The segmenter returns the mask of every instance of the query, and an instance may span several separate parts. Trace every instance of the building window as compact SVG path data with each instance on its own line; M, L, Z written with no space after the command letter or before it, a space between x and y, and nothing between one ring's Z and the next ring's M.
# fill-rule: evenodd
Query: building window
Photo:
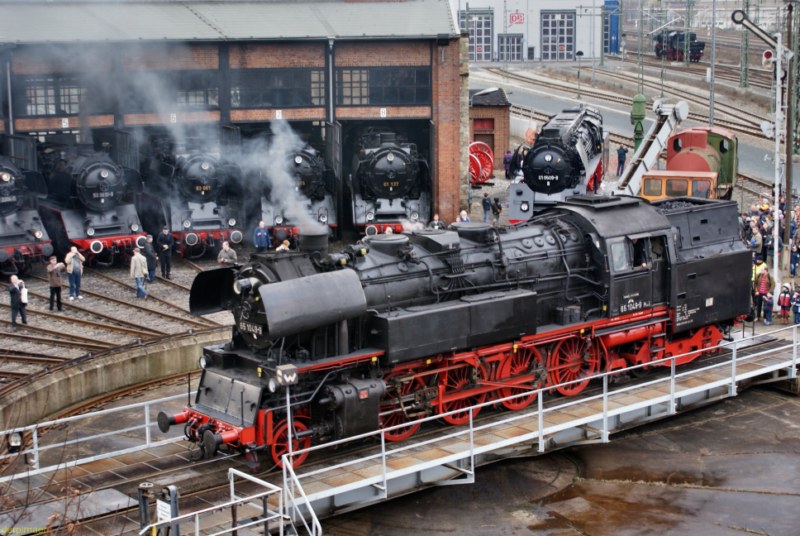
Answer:
M522 34L498 34L498 57L499 61L521 61L523 52L523 38Z
M74 79L65 79L54 77L36 78L24 80L24 102L22 108L16 111L21 115L30 116L65 115L74 115L80 113L80 103L85 90L82 86L78 85Z
M469 33L469 61L491 61L493 53L493 26L494 16L492 10L468 10L459 12L459 18L461 30Z
M429 67L384 67L378 68L348 69L344 68L337 69L336 76L336 104L341 105L429 105L432 99L431 72Z
M179 107L218 107L219 103L218 98L218 88L207 88L209 89L191 90L178 90L176 102Z
M232 108L278 108L311 107L324 105L325 88L324 71L320 69L299 69L278 69L236 70L232 71L231 104Z
M494 118L475 118L473 121L473 126L475 131L494 131Z
M575 59L575 11L541 11L541 60L546 61L562 61Z

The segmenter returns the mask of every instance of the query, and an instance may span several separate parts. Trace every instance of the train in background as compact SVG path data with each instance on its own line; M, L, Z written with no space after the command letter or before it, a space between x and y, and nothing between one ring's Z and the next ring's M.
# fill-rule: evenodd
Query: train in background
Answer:
M42 221L38 211L39 200L47 196L47 189L44 179L39 171L36 150L36 141L33 137L10 136L2 135L0 139L0 273L4 276L29 273L35 263L46 260L54 251L49 235Z
M542 128L532 147L520 145L515 152L510 173L520 178L509 187L507 198L510 224L526 221L535 213L564 200L566 197L597 192L605 174L606 164L604 157L607 136L603 128L603 119L598 110L588 107L565 110L551 118Z
M87 259L87 263L106 265L125 261L132 253L133 248L144 244L145 236L136 206L136 197L143 190L138 168L138 155L133 138L129 133L115 130L99 130L92 133L91 143L78 143L74 135L48 135L38 146L39 167L47 185L47 197L39 202L39 213L57 252L62 256L74 245Z
M673 362L657 362L675 355L679 367L713 350L750 306L751 253L738 238L738 210L734 201L679 199L652 204L638 197L572 196L523 224L499 229L484 223L454 223L449 230L422 230L404 234L370 236L338 253L327 254L327 243L312 236L299 252L257 254L247 264L201 272L192 285L189 308L195 315L230 310L235 320L230 341L204 348L200 363L203 371L193 404L176 414L158 413L158 426L164 432L176 425L211 458L217 451L263 453L280 466L284 453L381 429L389 442L408 439L421 427L418 419L437 414L450 425L463 425L490 407L519 411L534 403L541 387L568 397L583 393L596 373L623 369L631 365L670 366ZM307 452L293 458L294 467L306 460ZM469 408L495 399L496 406Z
M366 128L357 134L351 168L348 178L352 204L352 217L355 228L362 234L371 235L384 232L388 228L401 233L404 223L428 222L431 216L432 188L428 161L420 154L415 143L410 143L403 134L388 129Z
M242 243L244 219L242 180L242 172L237 162L241 145L237 129L215 128L179 138L167 132L145 133L146 141L142 145L142 172L145 178L145 190L141 196L139 206L147 231L154 236L166 225L175 240L175 249L184 258L199 258L209 254L215 254L226 240L234 244Z
M665 59L669 61L683 61L686 50L686 32L678 30L671 30L665 29L653 36L654 44L654 49L656 57ZM688 49L690 62L699 62L702 58L706 43L702 41L698 41L696 33L688 32L689 40Z
M290 156L291 160L288 165L289 172L292 176L297 197L292 204L283 202L283 209L277 207L271 200L272 194L268 180L264 179L257 180L262 187L258 194L260 198L260 213L259 220L263 220L271 232L274 241L278 243L286 239L295 240L301 228L310 224L326 227L330 230L331 236L338 236L339 225L336 195L335 174L326 163L322 153L307 143L303 148ZM292 216L291 210L301 211L301 215Z

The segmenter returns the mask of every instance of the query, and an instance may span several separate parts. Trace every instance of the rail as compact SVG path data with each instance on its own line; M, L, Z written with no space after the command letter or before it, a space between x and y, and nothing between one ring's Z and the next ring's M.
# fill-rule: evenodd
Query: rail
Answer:
M202 534L212 536L232 533L236 534L238 530L254 528L259 525L263 525L263 535L272 534L273 529L277 528L280 535L284 534L285 519L282 513L283 509L283 493L280 487L242 472L233 468L229 468L228 475L230 500L222 504L210 507L153 523L141 529L138 533L143 536L149 534L164 533L171 528L174 534L179 534L180 525L193 524L192 534L198 535ZM209 532L200 524L203 519L213 514L225 510L231 510L231 526L214 532ZM245 496L237 496L236 491L236 477L243 479L265 490ZM277 497L277 509L270 509L269 500L273 496ZM260 513L251 516L250 512L255 509L260 509ZM261 505L256 508L254 501L259 501ZM248 511L246 516L240 515ZM240 519L245 522L239 524Z
M0 484L21 477L27 477L67 468L74 467L96 461L139 451L145 448L152 448L183 440L182 434L157 441L152 441L152 429L155 425L151 408L156 407L161 408L165 403L179 399L186 399L187 393L153 400L38 423L26 426L0 430L0 438L9 438L14 434L21 434L23 445L30 440L32 447L22 449L18 452L0 455L0 462L24 456L30 468L24 472L0 476ZM126 428L111 430L88 436L82 436L46 445L40 445L40 430L65 425L74 429L80 429L80 423L104 416L119 414L143 409L143 422ZM62 460L43 467L41 465L42 454L59 449L62 454L67 446L83 444L85 446L91 442L101 440L107 437L125 434L129 436L138 431L144 431L144 437L135 437L142 442L126 448L66 461ZM191 392L187 395L191 398L196 392Z
M594 375L591 380L602 382L602 391L589 396L552 400L545 404L542 394L555 388L586 381L582 378L554 386L521 392L502 400L522 399L536 393L536 410L515 412L476 426L473 418L481 408L497 405L501 401L495 400L414 421L422 423L436 421L447 415L469 411L469 423L444 434L417 442L387 443L385 433L409 426L409 421L393 427L283 454L284 475L283 489L286 493L287 517L297 523L299 515L305 514L310 522L309 534L316 535L319 521L313 504L326 498L370 487L376 491L371 501L387 498L389 482L436 467L449 467L462 477L438 484L474 483L476 455L527 443L535 445L539 453L547 452L549 438L562 431L578 427L590 427L597 438L586 442L608 442L611 428L609 423L629 412L662 404L667 406L666 416L676 414L681 399L716 388L727 386L727 396L736 396L739 381L786 369L787 375L777 379L795 379L797 374L799 326L792 326L769 333L791 332L791 339L784 345L740 356L740 349L760 336L752 336L729 342L724 342L711 349L730 350L730 355L711 364L684 371L676 366L676 361L687 354L673 356L649 363ZM291 468L292 457L320 450L341 447L349 443L362 442L370 438L381 446L372 453L337 464L310 469L299 475ZM613 376L656 365L669 366L669 374L645 382L611 388L610 381ZM548 416L593 401L601 401L603 409L599 412L551 424L546 423ZM320 483L334 475L339 475L349 470L365 477L355 482L328 489L320 489ZM652 398L631 403L621 403L618 399L649 388L660 393ZM766 366L751 366L761 358L785 350L791 350L791 357ZM431 453L445 453L439 457L425 456L423 462L412 465L401 459L421 450ZM523 427L532 431L511 437L498 432L510 426ZM725 372L713 381L695 381L710 371ZM490 443L474 441L479 434L503 438ZM348 510L343 501L337 501L338 512ZM315 492L308 494L302 488L314 484ZM461 444L459 448L453 449L454 442Z

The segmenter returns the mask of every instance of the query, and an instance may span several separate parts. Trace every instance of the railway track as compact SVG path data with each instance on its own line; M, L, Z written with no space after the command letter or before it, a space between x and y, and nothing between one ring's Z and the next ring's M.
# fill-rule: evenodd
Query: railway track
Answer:
M213 260L187 263L176 259L173 265L173 280L159 279L149 287L150 297L146 300L135 300L135 288L126 268L86 269L83 277L82 292L85 298L81 300L73 300L63 297L63 311L49 311L49 286L43 273L35 273L24 278L29 291L28 325L19 324L16 331L11 330L7 304L0 304L0 332L4 333L0 345L0 394L25 383L27 376L34 376L57 366L67 365L71 360L82 359L119 347L151 341L188 331L219 327L228 319L217 321L204 317L194 317L188 310L188 295L191 282L199 271L216 266ZM66 288L62 288L62 296L66 296Z

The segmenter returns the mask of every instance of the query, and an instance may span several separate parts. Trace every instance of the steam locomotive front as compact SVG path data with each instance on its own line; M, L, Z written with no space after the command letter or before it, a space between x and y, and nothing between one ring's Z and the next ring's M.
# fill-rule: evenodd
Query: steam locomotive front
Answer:
M11 163L0 160L0 216L8 216L14 213L22 207L24 200L21 190L21 185L23 176L19 169Z

